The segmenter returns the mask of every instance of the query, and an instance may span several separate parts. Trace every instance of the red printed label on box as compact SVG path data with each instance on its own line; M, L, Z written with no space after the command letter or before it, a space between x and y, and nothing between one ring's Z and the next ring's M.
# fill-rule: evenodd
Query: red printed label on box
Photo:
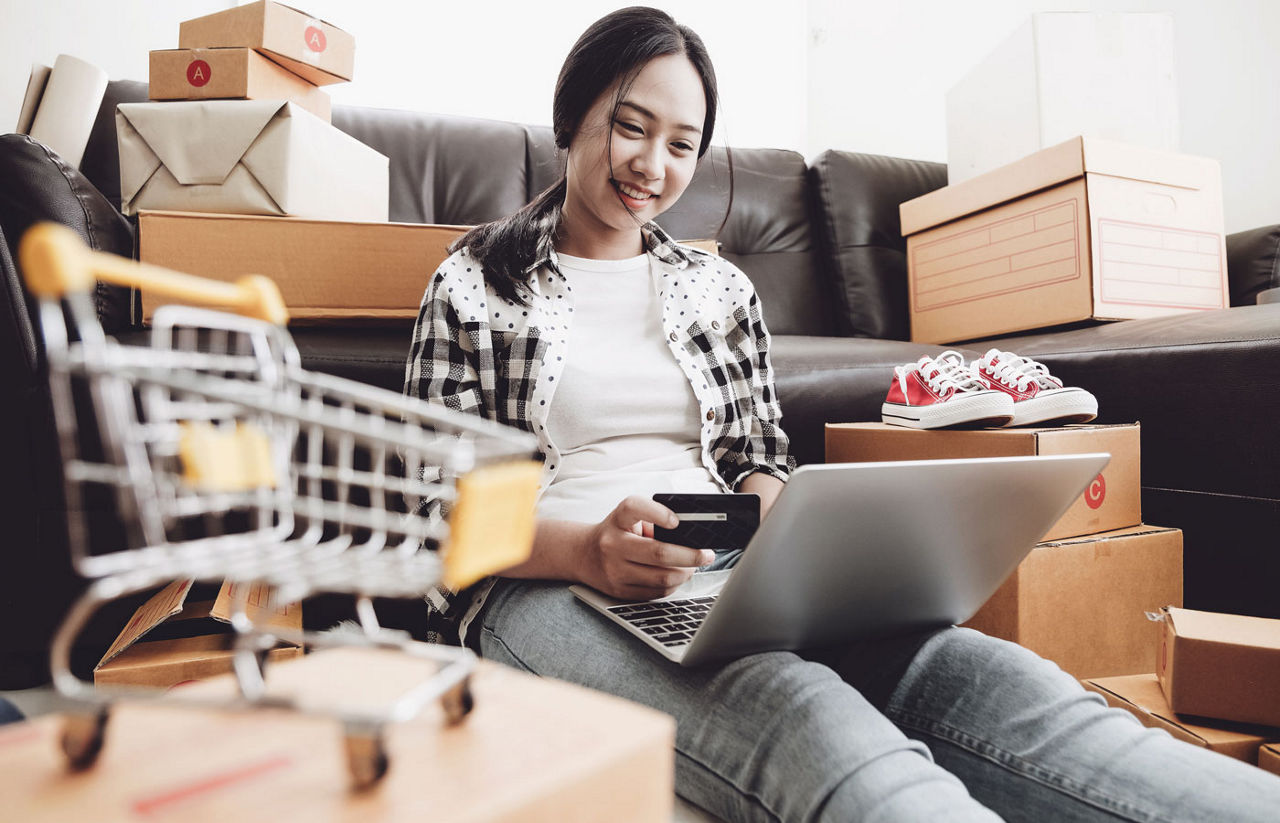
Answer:
M305 41L308 48L313 51L319 53L324 51L327 45L326 37L323 31L319 28L315 26L308 26L305 30L304 35Z
M1092 509L1098 509L1103 505L1106 495L1106 485L1104 476L1100 473L1090 484L1086 490L1084 495L1086 504Z
M211 77L211 69L208 63L203 60L198 59L193 61L188 65L186 73L188 82L193 86L197 87L201 87L207 84Z

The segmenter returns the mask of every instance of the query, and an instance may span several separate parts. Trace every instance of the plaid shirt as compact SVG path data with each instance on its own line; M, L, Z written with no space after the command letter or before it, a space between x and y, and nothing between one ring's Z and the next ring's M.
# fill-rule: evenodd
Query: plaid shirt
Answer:
M561 456L547 433L548 413L562 368L574 312L574 294L561 271L549 235L539 245L539 257L527 271L532 305L527 307L500 297L485 283L479 263L464 248L450 256L433 275L423 298L406 367L405 393L460 411L479 415L535 434L544 460L539 494L555 481ZM788 439L778 424L781 416L770 363L770 340L753 285L741 271L724 259L674 243L657 224L649 223L641 231L653 266L658 266L663 327L671 353L689 380L700 406L703 463L726 491L733 491L746 476L758 471L786 480L795 464L788 451ZM428 596L434 638L455 642L482 605L493 582L492 577L458 593L436 588Z

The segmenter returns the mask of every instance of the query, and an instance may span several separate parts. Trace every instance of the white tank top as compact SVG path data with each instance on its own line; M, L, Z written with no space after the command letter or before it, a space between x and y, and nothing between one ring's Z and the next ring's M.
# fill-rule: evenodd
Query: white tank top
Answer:
M561 464L555 480L539 500L539 517L595 523L600 521L626 497L635 493L648 497L660 492L713 493L722 491L702 462L701 413L696 396L666 344L660 318L660 302L647 254L623 260L590 260L560 254L557 261L575 295L564 370L551 401L546 433L561 453Z

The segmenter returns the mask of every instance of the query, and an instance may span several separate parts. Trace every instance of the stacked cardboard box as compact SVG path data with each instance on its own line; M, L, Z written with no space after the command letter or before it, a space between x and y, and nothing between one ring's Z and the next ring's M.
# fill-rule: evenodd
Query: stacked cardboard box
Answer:
M1051 660L1078 678L1149 673L1155 669L1159 629L1145 614L1182 601L1182 536L1179 530L1141 524L1140 429L1138 425L1097 425L968 431L923 431L874 423L828 424L826 432L826 460L832 463L1110 452L1110 463L993 596L966 625L1022 645Z
M1160 628L1157 672L1128 677L1086 679L1085 687L1102 695L1109 704L1128 710L1145 725L1164 729L1179 738L1280 774L1280 663L1280 620L1166 607L1153 617Z
M265 0L181 23L178 49L151 53L150 97L161 102L119 105L116 118L120 149L122 210L128 215L144 209L310 217L324 219L386 222L388 214L389 171L387 158L329 125L329 97L318 86L351 79L354 59L354 39L344 31L294 9Z

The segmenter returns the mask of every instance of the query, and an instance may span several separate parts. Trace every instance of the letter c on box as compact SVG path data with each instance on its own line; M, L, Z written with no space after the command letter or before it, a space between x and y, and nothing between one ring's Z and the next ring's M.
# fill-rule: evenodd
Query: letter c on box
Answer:
M1106 485L1104 476L1100 473L1090 484L1086 490L1084 496L1086 504L1092 509L1099 509L1105 500L1106 492Z

